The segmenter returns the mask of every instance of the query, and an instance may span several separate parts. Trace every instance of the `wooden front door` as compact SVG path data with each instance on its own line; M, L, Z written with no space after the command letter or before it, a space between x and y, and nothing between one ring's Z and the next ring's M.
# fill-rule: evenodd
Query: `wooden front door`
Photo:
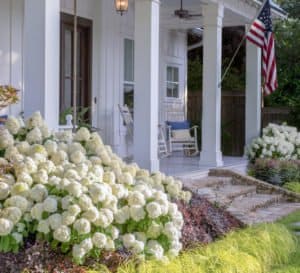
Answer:
M91 120L91 72L92 44L92 21L78 17L77 42L77 97L78 117L80 120L80 112L84 112L87 110L83 117L88 124ZM65 114L72 113L73 101L73 59L74 45L73 41L74 29L73 24L74 16L62 13L61 16L61 51L60 82L60 121L62 124Z

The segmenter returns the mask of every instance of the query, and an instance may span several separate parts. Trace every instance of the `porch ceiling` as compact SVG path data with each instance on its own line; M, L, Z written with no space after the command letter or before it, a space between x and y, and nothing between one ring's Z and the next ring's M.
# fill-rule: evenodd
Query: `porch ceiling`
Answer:
M224 13L223 26L237 26L244 25L251 22L253 18L256 14L258 8L260 4L260 0L224 0ZM174 10L179 9L180 7L180 0L161 0L161 24L165 27L169 29L182 29L184 30L203 26L203 17L194 17L188 20L180 19L174 15ZM183 0L183 8L189 10L191 14L202 14L202 8L210 2L219 2L219 0ZM273 10L273 16L278 18L279 17L283 17L275 10Z

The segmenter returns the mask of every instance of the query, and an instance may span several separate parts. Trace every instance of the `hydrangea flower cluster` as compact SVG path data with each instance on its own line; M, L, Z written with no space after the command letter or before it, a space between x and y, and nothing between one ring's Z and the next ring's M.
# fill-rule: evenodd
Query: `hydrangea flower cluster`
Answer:
M180 241L183 218L176 205L172 200L181 199L187 202L192 198L190 192L183 191L181 182L159 172L150 174L147 170L141 169L135 164L126 164L113 152L109 146L105 146L97 133L91 133L87 128L80 128L75 134L69 131L50 133L40 113L36 113L24 123L22 120L9 116L4 128L0 128L0 152L4 155L0 159L0 164L13 164L14 173L0 176L0 237L13 239L16 244L21 244L28 232L34 231L47 240L55 247L61 247L62 251L71 253L75 261L80 263L88 256L99 255L102 250L113 250L124 246L133 253L141 257L152 257L158 259L164 259L168 256L177 256L182 247Z
M283 125L278 125L270 123L267 127L263 129L262 137L257 138L253 140L250 146L247 150L247 153L249 160L253 161L257 158L268 158L288 160L296 160L300 159L300 132L297 131L297 128L289 126Z

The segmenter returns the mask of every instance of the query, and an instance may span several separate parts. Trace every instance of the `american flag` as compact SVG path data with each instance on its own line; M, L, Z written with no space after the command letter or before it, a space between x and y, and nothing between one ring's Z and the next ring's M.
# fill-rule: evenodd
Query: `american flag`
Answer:
M247 35L247 39L262 49L262 71L264 79L264 89L265 95L270 94L276 90L278 86L277 77L277 73L275 53L275 44L273 30L271 15L270 0L267 0L258 16L255 20L251 26L249 31Z

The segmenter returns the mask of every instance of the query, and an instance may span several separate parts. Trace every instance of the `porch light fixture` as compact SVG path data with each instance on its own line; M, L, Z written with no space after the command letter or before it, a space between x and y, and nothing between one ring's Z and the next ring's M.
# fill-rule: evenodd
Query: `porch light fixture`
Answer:
M115 0L115 7L117 12L120 13L121 17L123 14L124 13L128 11L128 0Z

